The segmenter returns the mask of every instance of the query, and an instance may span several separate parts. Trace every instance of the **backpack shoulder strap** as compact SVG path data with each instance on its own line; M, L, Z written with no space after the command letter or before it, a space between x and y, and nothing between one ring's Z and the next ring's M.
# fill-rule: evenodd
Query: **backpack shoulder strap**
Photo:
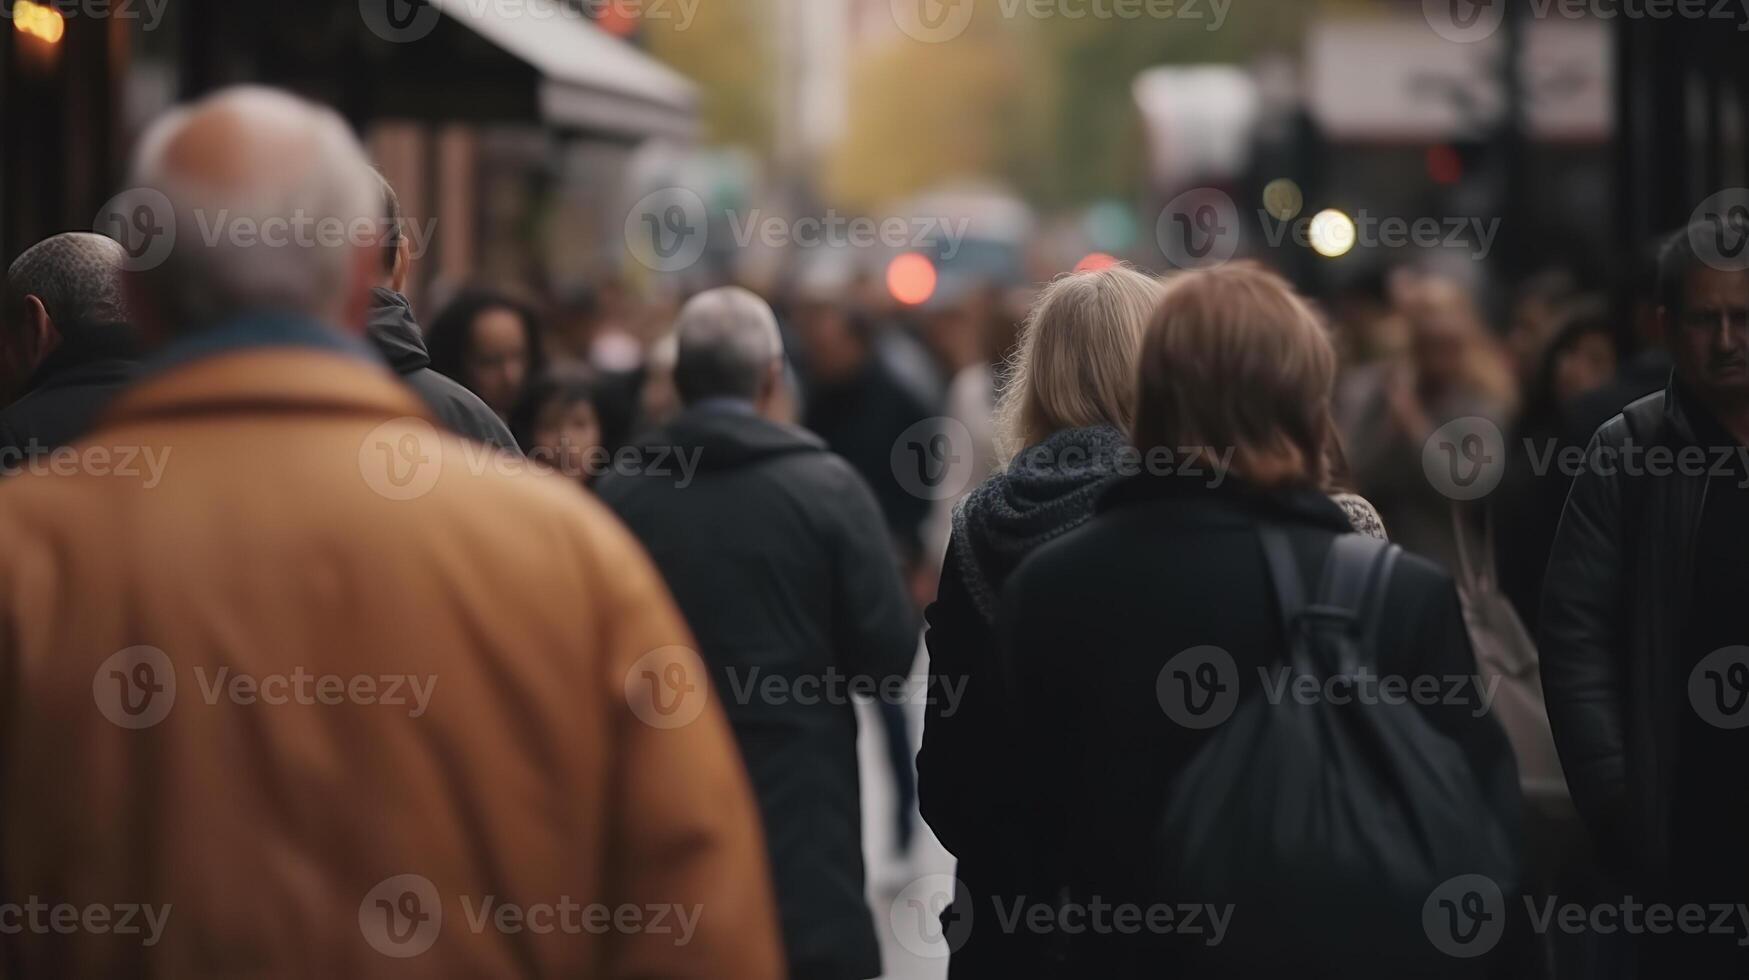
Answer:
M1260 524L1257 528L1269 574L1275 591L1278 611L1284 636L1291 642L1295 634L1295 625L1305 608L1304 584L1287 533L1279 527L1269 524Z
M1322 570L1316 607L1323 614L1347 619L1360 640L1360 651L1369 658L1374 655L1386 594L1401 548L1389 542L1358 534L1343 534L1334 539Z

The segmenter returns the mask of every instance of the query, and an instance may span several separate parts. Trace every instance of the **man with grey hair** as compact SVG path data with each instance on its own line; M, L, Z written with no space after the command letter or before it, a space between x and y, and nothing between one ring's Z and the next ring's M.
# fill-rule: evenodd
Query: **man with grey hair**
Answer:
M642 540L677 599L727 707L761 809L776 887L789 976L799 978L867 978L881 973L878 946L864 892L854 694L900 699L916 645L916 620L877 500L857 471L810 433L775 420L784 376L783 344L771 309L753 293L733 288L706 292L686 304L678 318L674 382L684 407L678 417L614 460L613 472L598 485L599 494Z
M88 465L25 474L0 486L0 698L6 710L0 748L0 896L53 896L58 908L118 908L107 930L9 929L2 958L9 977L435 976L762 978L779 975L778 944L753 798L686 628L646 557L607 511L560 477L479 463L479 447L439 430L422 404L361 340L370 290L381 273L377 186L361 148L337 114L281 92L233 88L180 111L147 133L134 174L176 235L161 263L128 274L152 360L75 450ZM175 451L155 485L113 468L128 448ZM634 914L646 928L590 929L603 910L619 924Z
M138 369L138 338L126 312L123 297L122 270L126 254L119 242L92 233L66 233L53 236L27 249L9 266L0 295L0 405L0 469L20 464L24 457L45 454L68 444L84 432L113 395L133 378Z

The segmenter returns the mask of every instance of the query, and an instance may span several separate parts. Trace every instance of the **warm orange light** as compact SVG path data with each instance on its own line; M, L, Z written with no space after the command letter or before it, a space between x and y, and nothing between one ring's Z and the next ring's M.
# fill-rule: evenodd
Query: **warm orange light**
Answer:
M618 37L627 37L635 31L639 24L637 15L634 10L623 9L618 5L612 5L602 10L596 20L597 26Z
M1102 252L1094 252L1081 259L1074 268L1076 273L1102 270L1118 265L1120 261L1112 255Z
M892 261L887 272L887 284L892 295L897 301L909 305L920 305L928 300L936 290L938 278L936 268L929 258L919 253L906 253L898 256Z
M26 0L16 0L13 11L14 29L50 44L57 44L64 36L65 24L63 15L52 7Z

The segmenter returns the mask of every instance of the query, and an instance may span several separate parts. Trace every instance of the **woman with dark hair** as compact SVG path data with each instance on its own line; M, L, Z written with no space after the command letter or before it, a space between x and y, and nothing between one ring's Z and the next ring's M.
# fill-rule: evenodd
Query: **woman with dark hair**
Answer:
M604 463L601 454L606 445L602 415L596 404L598 393L596 385L586 373L575 369L552 371L540 376L528 386L510 417L509 426L528 458L586 486L599 474Z
M521 398L528 379L540 375L545 359L540 328L534 310L508 295L485 289L468 289L457 295L431 324L427 337L433 369L463 384L506 420Z

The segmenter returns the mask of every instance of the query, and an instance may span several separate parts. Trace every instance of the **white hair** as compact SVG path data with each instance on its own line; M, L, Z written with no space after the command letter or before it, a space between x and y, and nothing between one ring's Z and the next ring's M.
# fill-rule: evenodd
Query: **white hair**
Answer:
M755 398L769 370L783 357L783 345L776 318L768 304L751 291L737 287L728 287L703 292L684 305L674 330L677 348L674 375L675 387L687 404L709 397Z
M131 186L159 191L169 200L177 238L164 262L139 274L168 329L181 332L207 327L244 312L261 311L296 313L335 323L342 314L357 247L368 247L380 222L381 197L370 161L347 124L335 111L272 88L244 86L222 90L193 105L172 111L154 123L139 140L131 170ZM235 179L208 179L169 159L169 150L197 115L221 109L244 121L238 126L297 137L307 159L287 161L290 171L246 173Z

